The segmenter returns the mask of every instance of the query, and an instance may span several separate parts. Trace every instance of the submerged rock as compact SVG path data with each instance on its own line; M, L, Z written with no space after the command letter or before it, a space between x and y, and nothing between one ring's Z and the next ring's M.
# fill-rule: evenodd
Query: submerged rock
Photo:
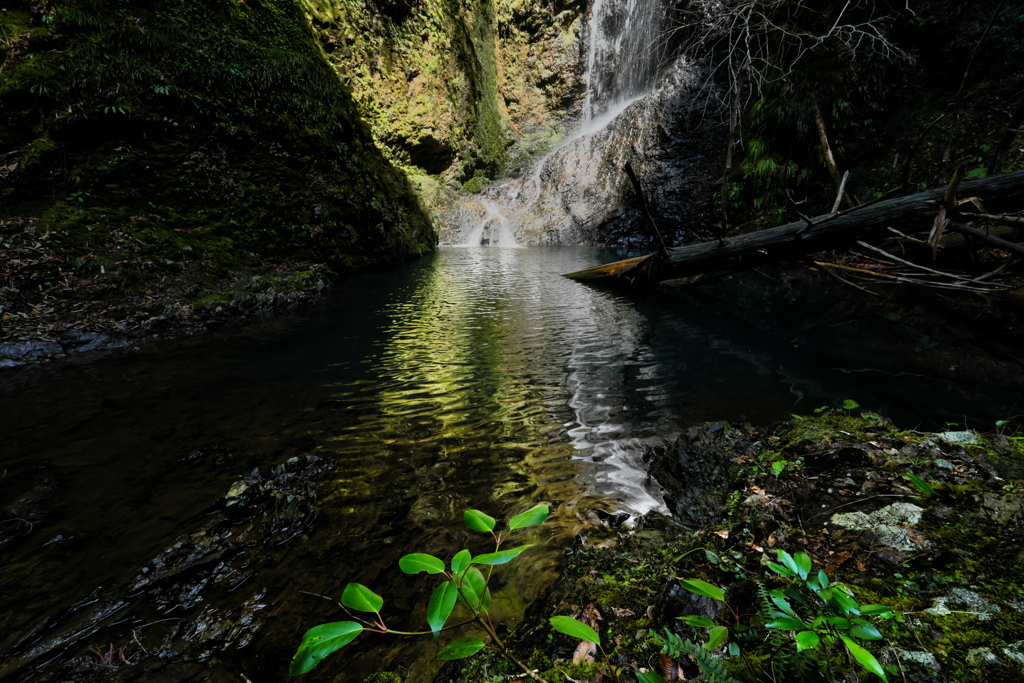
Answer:
M209 510L201 527L179 537L134 574L134 578L124 586L98 587L77 604L89 607L47 617L5 653L7 660L0 665L0 677L31 671L40 680L91 680L89 672L117 670L121 680L186 680L202 672L203 680L237 680L237 672L227 676L211 658L228 656L231 650L247 647L265 624L273 590L264 585L247 583L278 556L267 548L282 545L307 529L317 515L316 498L317 481L335 465L331 458L307 456L261 470L256 469L234 484L223 498ZM102 650L90 649L96 642L104 643Z

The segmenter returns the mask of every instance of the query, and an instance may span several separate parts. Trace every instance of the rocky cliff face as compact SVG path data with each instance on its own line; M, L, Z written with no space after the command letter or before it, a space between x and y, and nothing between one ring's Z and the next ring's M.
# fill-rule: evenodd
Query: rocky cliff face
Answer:
M51 317L45 328L56 335L73 325L86 330L132 329L141 306L143 319L179 318L210 303L226 303L240 276L284 278L320 263L339 269L422 253L436 245L437 235L405 175L378 151L348 92L326 59L298 0L168 0L158 3L127 3L116 0L24 0L6 4L0 20L0 219L2 340L22 319ZM142 292L145 302L128 299Z
M447 186L478 190L486 180L501 175L552 143L564 123L579 111L585 90L582 39L585 7L580 1L462 0L304 0L328 57L351 92L375 139L388 157L415 175L431 174Z

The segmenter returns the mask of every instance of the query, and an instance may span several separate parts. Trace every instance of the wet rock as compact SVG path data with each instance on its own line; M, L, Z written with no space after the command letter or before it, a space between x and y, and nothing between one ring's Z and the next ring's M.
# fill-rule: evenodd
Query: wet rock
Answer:
M981 495L982 508L992 522L1001 525L1019 523L1024 516L1024 494L1011 494L1003 495L993 492L987 492Z
M139 637L146 643L146 652L140 652L129 645L131 665L117 663L120 680L194 680L166 673L183 661L209 660L211 665L199 667L206 680L224 680L213 661L230 650L246 647L263 626L269 601L267 587L245 585L273 555L265 550L271 545L279 545L305 530L316 517L316 488L318 479L335 464L331 459L307 455L261 471L256 469L234 484L222 500L208 512L201 527L177 539L138 571L129 585L111 588L99 587L64 614L52 616L32 629L8 654L18 658L18 672L30 667L45 680L77 680L96 665L93 657L52 657L56 647L82 653L95 643L131 644ZM222 596L238 591L236 599L224 600ZM143 623L154 627L142 634ZM154 678L149 672L159 669L162 673Z
M733 442L726 435L725 424L712 424L692 427L672 445L667 448L664 456L653 460L649 474L667 490L666 503L671 512L686 526L699 527L713 523L721 517L724 503L719 487L725 483L728 473L728 468Z
M939 671L941 667L934 654L928 651L911 651L894 648L894 653L902 663L912 662L934 671Z
M885 546L900 551L918 550L925 544L923 537L909 528L920 521L924 509L912 504L900 502L890 505L868 514L859 512L836 514L831 519L831 525L861 532L866 541L873 544Z
M315 490L318 477L333 465L333 460L311 456L301 459L297 458L272 468L264 475L257 469L232 485L222 501L222 508L199 530L174 542L138 573L131 590L137 590L172 577L189 573L201 566L209 567L223 558L229 559L256 543L282 541L301 531L315 516ZM180 603L190 606L195 603L205 581L213 580L217 583L235 574L231 568L218 564L204 576L165 588L160 600L171 604Z
M936 599L932 607L923 611L934 616L946 616L958 612L972 612L979 620L984 621L991 619L991 614L1002 610L999 606L975 592L964 588L953 588L947 596L942 596Z
M59 343L52 341L25 341L23 342L12 342L0 344L0 367L14 367L32 362L47 360L64 356L64 351Z
M938 433L934 435L935 439L947 444L956 445L979 445L978 436L974 432L968 431L948 431Z
M622 513L614 514L598 508L595 512L600 521L613 529L618 529L632 516L628 513Z
M991 648L983 647L979 647L970 649L967 654L967 659L968 663L980 665L994 665L999 663L999 657L993 652Z
M689 615L695 615L714 620L721 606L719 602L711 598L688 591L682 588L677 581L673 580L665 588L655 612L658 620L666 623L670 623L680 616Z
M1002 654L1021 668L1022 673L1024 673L1024 640L1009 644L1001 649Z

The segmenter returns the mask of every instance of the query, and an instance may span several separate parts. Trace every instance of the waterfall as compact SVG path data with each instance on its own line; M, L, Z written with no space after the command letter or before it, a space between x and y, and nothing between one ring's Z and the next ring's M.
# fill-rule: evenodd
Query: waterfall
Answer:
M672 59L667 49L670 11L669 0L594 0L587 33L586 90L581 93L581 112L574 131L526 173L491 185L485 198L472 198L454 211L447 222L458 228L461 235L450 240L462 246L491 245L595 244L609 240L609 225L621 236L639 233L639 214L631 208L632 188L621 170L626 160L653 159L667 171L668 200L682 225L691 186L682 176L702 153L679 155L679 140L689 134L688 109L679 103L691 101L697 82L696 71L685 59ZM476 221L481 209L486 213L482 223Z
M456 246L470 247L475 246L495 246L505 248L516 248L520 247L515 237L509 220L503 212L501 207L492 200L481 197L479 201L485 211L484 217L471 229L462 243Z
M665 56L662 49L667 12L663 0L596 0L592 8L589 29L589 43L586 78L587 92L584 107L584 128L610 111L620 112L629 103L650 92L655 83L659 68Z

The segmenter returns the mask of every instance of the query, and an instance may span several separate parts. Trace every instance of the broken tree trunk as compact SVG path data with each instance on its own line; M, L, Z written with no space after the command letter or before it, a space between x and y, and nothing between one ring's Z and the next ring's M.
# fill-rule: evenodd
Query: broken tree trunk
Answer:
M660 269L660 279L688 277L703 274L736 272L768 263L800 258L814 253L846 246L884 232L891 226L907 234L926 232L932 228L937 213L942 206L946 188L940 188L911 195L863 205L854 209L720 240L689 245L670 249ZM1024 210L1024 170L1011 173L960 183L959 196L980 198L988 213L1010 213ZM574 279L602 279L596 271L606 271L605 279L616 277L609 265L568 275Z

